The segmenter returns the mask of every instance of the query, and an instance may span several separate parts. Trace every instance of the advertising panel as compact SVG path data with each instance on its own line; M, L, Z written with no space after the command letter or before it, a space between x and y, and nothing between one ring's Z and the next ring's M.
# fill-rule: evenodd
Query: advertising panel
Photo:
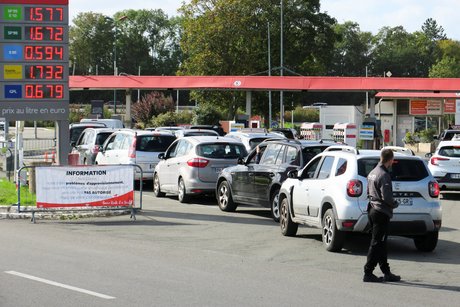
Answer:
M92 207L101 206L106 207L133 206L134 202L134 189L133 182L134 176L133 167L129 166L124 166L117 165L113 166L96 166L62 167L36 167L36 196L37 208L66 207Z

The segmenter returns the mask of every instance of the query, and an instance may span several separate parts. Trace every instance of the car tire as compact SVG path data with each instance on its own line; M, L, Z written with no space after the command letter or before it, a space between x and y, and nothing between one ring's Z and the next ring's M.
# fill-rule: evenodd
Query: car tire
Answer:
M279 196L279 192L280 190L278 186L275 190L273 190L270 196L270 200L271 214L272 217L275 222L279 222L280 220L280 211Z
M338 230L336 226L336 219L332 209L328 209L325 213L322 220L322 238L323 244L327 251L334 252L341 251L344 241L344 233Z
M283 198L280 205L280 223L281 231L284 236L295 236L297 232L298 228L298 224L293 222L291 218L290 212L289 203L287 198Z
M165 195L165 193L163 191L162 193L160 187L160 183L159 179L158 174L155 174L153 184L153 192L155 196L159 198L160 197L164 197Z
M178 199L180 203L186 203L188 202L190 197L186 192L185 182L184 182L183 178L180 178L178 184Z
M237 209L237 204L233 201L229 184L226 180L223 180L219 185L217 193L217 200L219 208L223 211L228 212L233 212Z
M416 247L419 251L426 252L432 252L436 247L438 242L439 232L437 231L435 232L431 232L423 236L419 236L414 238L414 243Z

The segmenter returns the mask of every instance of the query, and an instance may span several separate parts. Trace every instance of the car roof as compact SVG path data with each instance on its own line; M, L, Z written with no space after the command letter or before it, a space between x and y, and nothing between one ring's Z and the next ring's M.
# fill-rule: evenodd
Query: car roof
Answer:
M87 122L83 123L76 123L70 124L70 127L68 128L87 127L91 128L93 127L97 127L106 128L107 126L105 124L101 123L90 122Z
M458 141L442 141L438 144L437 148L443 147L446 146L460 146L460 140Z
M90 127L85 129L86 130L93 130L97 133L114 132L118 130L119 129L113 128L94 128Z
M241 136L249 138L258 138L262 137L279 138L283 138L283 135L274 133L266 132L245 132L236 131L232 132L229 132L228 135L234 135Z
M218 136L189 136L188 135L187 140L189 140L195 144L202 143L228 143L243 144L239 141L233 138Z
M137 133L137 135L156 135L169 136L173 136L174 138L174 134L169 133L171 132L161 131L153 131L141 130L125 128L126 129L118 129L113 133L118 133L133 134Z

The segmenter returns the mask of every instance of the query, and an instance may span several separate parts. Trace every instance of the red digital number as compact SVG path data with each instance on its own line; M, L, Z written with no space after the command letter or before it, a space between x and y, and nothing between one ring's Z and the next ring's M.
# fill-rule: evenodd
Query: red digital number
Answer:
M45 84L47 85L39 84L25 84L25 99L61 99L64 97L64 86L61 84Z
M48 80L63 79L63 74L64 66L62 65L26 65L26 79L44 79Z
M63 47L61 46L37 46L25 45L24 50L24 59L27 60L63 60Z
M38 41L63 41L64 28L62 27L56 27L48 26L44 27L40 26L27 26L29 27L25 27L26 31L26 37L31 40Z
M62 7L25 7L25 19L29 21L36 21L40 22L55 21L53 22L63 21L64 17L64 11Z

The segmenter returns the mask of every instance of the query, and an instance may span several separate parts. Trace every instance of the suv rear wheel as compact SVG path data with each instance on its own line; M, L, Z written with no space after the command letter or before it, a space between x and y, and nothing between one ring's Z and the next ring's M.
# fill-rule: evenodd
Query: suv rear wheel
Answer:
M436 248L438 240L439 232L435 231L437 232L431 232L423 236L421 236L414 238L414 242L416 247L419 251L427 252L431 252L432 251Z
M179 180L178 187L178 198L179 202L184 203L188 202L189 198L189 196L190 195L186 194L186 190L185 183L183 179L184 178L180 178Z
M237 204L233 202L233 201L230 189L228 182L225 180L220 183L217 194L217 200L219 207L222 211L231 212L235 211L237 207Z
M279 222L280 220L280 213L279 194L280 189L278 186L271 194L270 200L271 208L271 213L272 217L275 222Z
M325 213L323 217L322 224L322 238L323 244L327 250L333 252L337 252L341 250L344 242L344 233L338 230L336 226L335 216L332 209L328 209Z
M281 202L280 209L280 221L281 231L284 236L295 236L297 232L298 228L298 224L293 222L290 215L289 203L287 198L283 198Z

